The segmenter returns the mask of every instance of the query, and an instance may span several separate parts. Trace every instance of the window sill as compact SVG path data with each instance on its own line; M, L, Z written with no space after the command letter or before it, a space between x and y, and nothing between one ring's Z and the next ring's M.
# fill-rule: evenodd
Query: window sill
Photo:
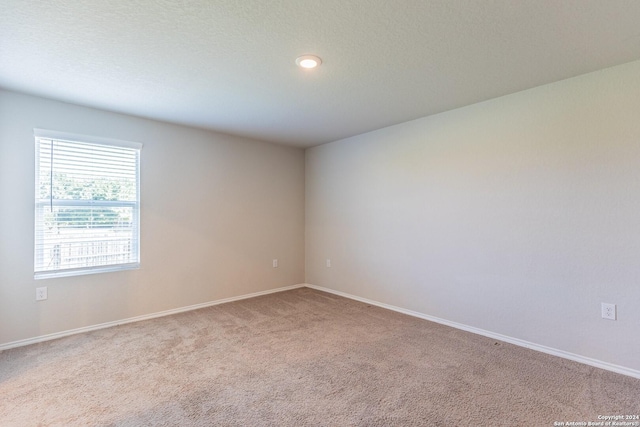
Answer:
M84 275L131 270L140 269L140 263L131 263L129 264L121 264L108 266L104 266L92 268L68 269L69 270L50 271L36 272L34 275L34 279L39 280L44 279Z

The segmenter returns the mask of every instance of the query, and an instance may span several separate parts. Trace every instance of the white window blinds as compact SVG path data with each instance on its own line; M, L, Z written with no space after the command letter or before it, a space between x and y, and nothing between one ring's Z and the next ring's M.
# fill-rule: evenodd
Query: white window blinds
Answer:
M139 266L139 174L141 144L84 136L71 135L36 129L34 133L36 144L35 235L35 277L40 278L89 273L135 268Z

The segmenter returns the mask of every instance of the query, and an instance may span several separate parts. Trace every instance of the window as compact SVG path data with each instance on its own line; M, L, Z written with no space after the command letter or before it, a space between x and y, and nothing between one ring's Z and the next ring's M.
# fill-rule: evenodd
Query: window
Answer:
M35 229L35 278L42 278L75 275L135 268L139 267L139 244L140 154L142 144L35 129L34 133L36 146Z

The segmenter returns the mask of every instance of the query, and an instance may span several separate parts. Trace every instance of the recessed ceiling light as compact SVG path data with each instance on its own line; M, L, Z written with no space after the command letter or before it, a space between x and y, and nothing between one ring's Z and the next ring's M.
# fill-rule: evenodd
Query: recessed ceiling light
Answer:
M322 60L318 57L314 55L305 55L298 57L295 61L298 66L303 68L310 69L314 68L318 66L322 63Z

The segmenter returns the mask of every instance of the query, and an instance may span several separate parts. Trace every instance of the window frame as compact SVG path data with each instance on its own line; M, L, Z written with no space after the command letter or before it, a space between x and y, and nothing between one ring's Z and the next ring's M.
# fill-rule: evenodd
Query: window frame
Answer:
M143 144L137 142L57 131L34 128L33 133L36 151L35 156L34 211L34 279L42 279L131 270L140 268L140 202L141 198L140 189L141 153ZM37 243L43 240L41 236L44 230L38 227L38 222L42 223L42 211L41 206L49 203L53 206L122 207L132 207L134 216L133 227L134 239L132 252L138 261L118 264L111 264L50 270L37 271L38 262L44 256ZM137 150L135 170L136 188L136 201L120 201L73 199L53 199L49 202L43 202L39 197L40 169L40 139L45 139L70 143L81 143L131 149Z

